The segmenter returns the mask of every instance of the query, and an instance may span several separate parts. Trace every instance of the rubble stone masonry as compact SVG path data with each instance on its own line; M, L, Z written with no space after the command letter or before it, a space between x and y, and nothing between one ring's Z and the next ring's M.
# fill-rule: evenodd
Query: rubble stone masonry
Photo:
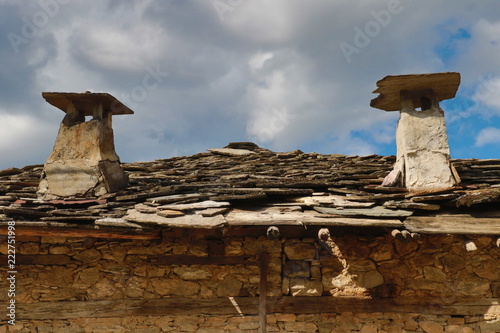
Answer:
M260 268L250 262L264 252L268 254L269 262L267 293L270 303L275 297L286 296L329 297L342 299L356 297L363 299L410 297L435 299L437 303L454 302L458 298L491 299L500 298L500 248L496 247L491 237L470 237L477 247L477 251L467 252L462 236L438 235L423 235L417 240L402 241L387 234L382 236L334 235L326 240L311 239L269 239L264 237L220 238L216 242L223 252L222 256L248 256L249 264L204 265L184 265L160 264L154 260L159 256L176 255L208 257L213 248L214 240L198 237L196 232L186 233L175 229L157 241L106 240L42 237L19 237L17 247L19 259L24 255L64 258L68 261L61 264L18 265L16 302L20 304L54 304L58 302L117 300L151 300L178 297L183 297L192 301L233 297L259 297ZM500 315L497 310L478 315L433 314L428 311L416 312L358 312L337 310L331 311L325 307L325 313L306 314L269 312L267 316L267 332L357 332L366 333L425 332L429 333L452 332L468 333L473 332L489 333L500 332ZM15 326L8 325L6 316L0 318L0 332L200 332L259 332L259 319L257 315L233 315L211 314L207 312L196 315L141 315L55 319L18 319ZM7 269L3 265L0 274L0 290L6 290ZM1 255L7 255L7 243L1 243L0 250ZM0 297L2 304L8 301L7 292L1 292Z

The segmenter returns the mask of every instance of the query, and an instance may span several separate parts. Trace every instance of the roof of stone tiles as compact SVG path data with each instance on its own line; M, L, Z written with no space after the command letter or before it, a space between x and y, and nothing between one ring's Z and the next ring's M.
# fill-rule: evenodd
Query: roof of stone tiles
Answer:
M391 170L396 157L374 155L366 156L326 155L296 151L278 153L260 148L250 143L233 143L225 148L215 149L190 156L176 157L148 162L123 163L122 166L129 176L129 186L124 190L97 198L67 198L63 200L40 201L36 193L43 165L27 166L21 169L13 168L0 171L0 224L6 225L10 221L16 221L16 225L45 228L103 228L143 230L163 228L217 228L236 226L320 226L327 227L346 226L356 228L376 227L401 230L404 234L427 233L483 234L500 235L500 222L498 206L500 199L500 160L461 159L452 161L462 181L459 186L435 191L408 192L405 188L381 187L384 178Z

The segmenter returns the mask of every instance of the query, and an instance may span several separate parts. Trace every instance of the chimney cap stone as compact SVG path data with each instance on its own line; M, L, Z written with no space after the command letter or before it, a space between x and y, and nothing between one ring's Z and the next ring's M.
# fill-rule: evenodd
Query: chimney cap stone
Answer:
M110 111L112 115L134 114L134 112L113 96L107 93L96 93L88 92L82 93L60 92L43 92L42 97L50 104L60 109L66 113L70 104L72 103L76 109L83 113L84 116L92 116L94 110L97 105L101 104L104 111Z
M441 73L421 74L395 75L389 75L376 82L378 88L372 93L379 93L379 96L371 100L370 106L387 111L397 111L401 110L401 100L400 93L404 90L417 93L432 90L439 101L454 98L458 89L460 82L460 74L457 72L445 72ZM415 108L422 107L416 100Z

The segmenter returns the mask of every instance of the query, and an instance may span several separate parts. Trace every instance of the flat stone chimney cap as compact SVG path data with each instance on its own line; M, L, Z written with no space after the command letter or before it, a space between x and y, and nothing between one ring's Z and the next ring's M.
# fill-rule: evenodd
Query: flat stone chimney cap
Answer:
M387 111L397 111L401 110L401 99L400 95L401 91L406 90L410 92L415 92L432 90L439 101L454 98L460 82L460 74L456 72L442 72L444 73L421 74L399 75L389 75L380 80L376 83L378 87L373 93L379 93L379 96L371 100L370 106ZM415 108L421 107L419 98L413 102Z
M42 97L49 103L67 113L70 103L73 103L76 109L83 113L84 116L92 116L95 108L95 107L101 104L104 111L111 111L112 116L113 115L134 114L134 112L110 94L106 93L93 93L89 92L83 93L55 92L43 92Z

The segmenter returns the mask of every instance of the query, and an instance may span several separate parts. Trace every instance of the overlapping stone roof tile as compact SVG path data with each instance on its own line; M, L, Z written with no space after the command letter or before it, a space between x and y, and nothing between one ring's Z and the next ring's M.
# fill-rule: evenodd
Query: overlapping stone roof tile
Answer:
M4 225L13 220L20 226L47 228L53 227L150 229L166 227L171 228L218 228L230 226L272 226L270 225L374 227L397 229L423 233L500 234L500 222L498 206L500 199L500 160L461 159L452 161L463 183L452 188L418 192L392 187L381 186L384 177L391 171L395 156L364 156L326 155L296 151L279 153L270 151L249 143L233 143L227 147L193 155L143 162L125 163L121 165L129 177L129 186L125 189L96 198L69 198L45 201L39 200L36 193L43 165L27 166L21 169L13 168L0 171L0 223Z

